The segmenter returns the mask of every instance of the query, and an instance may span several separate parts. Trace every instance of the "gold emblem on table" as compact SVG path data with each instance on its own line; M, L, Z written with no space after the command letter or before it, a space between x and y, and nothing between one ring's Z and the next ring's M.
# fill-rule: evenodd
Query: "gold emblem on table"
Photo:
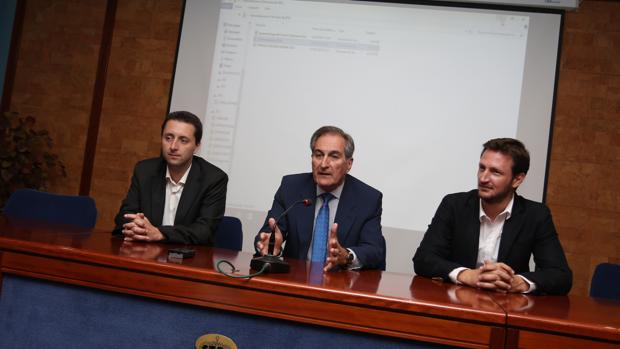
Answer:
M223 335L219 334L207 334L198 338L195 343L195 349L237 349L235 342L231 339Z

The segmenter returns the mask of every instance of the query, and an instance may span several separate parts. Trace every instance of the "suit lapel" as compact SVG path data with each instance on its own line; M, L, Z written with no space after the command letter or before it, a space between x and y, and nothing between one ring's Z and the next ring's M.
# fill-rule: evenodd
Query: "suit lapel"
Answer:
M179 222L183 222L197 196L199 195L200 191L200 182L204 176L199 165L197 161L194 161L192 165L185 184L184 183L182 194L178 205L177 210L175 217L175 224L179 224Z
M311 173L303 187L302 187L296 200L311 199L315 204L307 208L302 205L296 228L299 234L296 234L299 240L300 249L298 258L305 259L307 255L313 233L314 221L314 215L317 203L316 190L316 185L313 180Z
M342 245L346 241L355 218L355 211L356 203L354 190L352 186L353 179L347 174L341 195L338 204L335 220L338 225L338 240Z
M467 261L466 266L471 267L475 267L477 263L478 252L479 248L480 224L479 214L480 210L480 201L476 191L475 194L471 195L467 203L467 209L466 211L467 217L465 221L468 224L463 228L466 235L468 236L462 241L468 245L463 247L463 251L467 251Z
M152 224L156 226L161 226L163 218L165 201L165 194L166 182L165 178L166 168L166 163L162 160L161 165L159 169L152 179L151 184L151 210L152 214L149 218Z
M512 245L523 225L525 217L524 211L525 207L522 198L515 194L515 195L511 217L505 221L502 231L498 256L498 261L501 262L505 261Z

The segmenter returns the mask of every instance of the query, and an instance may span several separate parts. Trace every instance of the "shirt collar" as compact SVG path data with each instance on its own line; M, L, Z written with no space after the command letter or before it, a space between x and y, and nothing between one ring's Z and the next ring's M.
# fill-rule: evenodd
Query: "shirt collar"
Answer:
M192 166L192 164L190 164L190 165L185 172L179 181L176 184L171 178L168 166L166 166L166 180L172 184L175 185L183 185L186 183L187 177L189 173Z
M513 193L512 197L505 209L496 217L496 219L499 217L505 216L505 220L508 220L511 216L514 200L515 195ZM479 199L479 219L481 223L485 218L489 220L491 220L490 219L484 211L481 199Z
M344 184L344 180L339 186L332 191L330 193L335 197L333 198L339 199L341 195L343 188ZM317 197L322 194L326 192L323 190L317 185L316 188Z

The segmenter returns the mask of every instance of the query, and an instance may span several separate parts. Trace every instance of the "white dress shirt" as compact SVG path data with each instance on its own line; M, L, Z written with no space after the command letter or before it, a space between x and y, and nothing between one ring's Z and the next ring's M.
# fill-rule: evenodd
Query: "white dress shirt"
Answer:
M480 200L479 207L479 216L480 224L479 243L476 266L481 267L485 261L497 262L504 223L511 217L514 200L514 194L510 201L504 210L493 220L486 214ZM457 279L459 273L467 268L463 267L459 267L449 273L449 277L451 281L457 284L462 284ZM530 286L529 290L523 293L529 293L535 290L536 285L525 277L521 276Z
M166 183L165 200L163 217L162 222L162 226L170 226L174 225L175 218L178 206L188 174L191 168L191 163L190 165L179 181L175 183L171 176L167 166L166 173Z

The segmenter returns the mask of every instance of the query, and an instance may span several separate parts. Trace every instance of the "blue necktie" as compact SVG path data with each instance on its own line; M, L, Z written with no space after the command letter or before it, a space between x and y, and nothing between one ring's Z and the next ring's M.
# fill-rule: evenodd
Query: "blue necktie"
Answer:
M327 243L329 228L329 208L328 203L334 196L330 193L323 193L321 195L323 202L316 218L314 229L312 250L311 259L312 262L318 262L325 263Z

